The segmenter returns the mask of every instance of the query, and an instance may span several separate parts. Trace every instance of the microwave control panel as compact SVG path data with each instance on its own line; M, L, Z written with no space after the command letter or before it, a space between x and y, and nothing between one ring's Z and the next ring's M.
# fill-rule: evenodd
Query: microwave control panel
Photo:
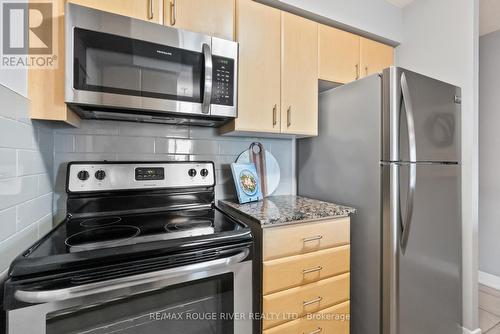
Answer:
M228 106L232 106L234 102L233 100L234 92L233 88L234 86L234 60L232 59L213 55L213 81L212 104L224 105Z

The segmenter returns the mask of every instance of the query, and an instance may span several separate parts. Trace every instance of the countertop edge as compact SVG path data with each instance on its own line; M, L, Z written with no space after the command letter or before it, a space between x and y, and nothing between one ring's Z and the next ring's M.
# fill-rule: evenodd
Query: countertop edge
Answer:
M230 201L228 200L219 200L217 205L221 210L226 211L229 215L241 216L236 218L240 219L245 220L245 223L250 223L257 224L261 229L276 228L292 225L296 225L304 223L319 222L330 220L335 220L345 218L349 218L353 213L348 214L323 217L308 219L288 221L289 222L270 223L264 220L260 220L252 215L233 207L230 205L225 203L224 201Z

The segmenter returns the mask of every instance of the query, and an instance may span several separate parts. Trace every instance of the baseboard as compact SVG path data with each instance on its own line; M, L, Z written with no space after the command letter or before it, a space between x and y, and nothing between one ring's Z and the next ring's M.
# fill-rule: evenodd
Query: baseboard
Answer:
M479 283L491 288L495 289L500 291L500 277L485 272L479 271L478 279Z
M465 328L463 328L463 334L481 334L481 329L478 328L478 329L472 331Z

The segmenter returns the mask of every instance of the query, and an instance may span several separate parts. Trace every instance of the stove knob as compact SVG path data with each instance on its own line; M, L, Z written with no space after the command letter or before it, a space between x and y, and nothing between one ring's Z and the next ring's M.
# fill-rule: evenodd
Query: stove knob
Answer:
M82 170L78 172L77 176L79 180L84 181L88 179L89 177L89 173L87 171L83 170Z
M188 173L190 177L195 177L197 173L198 172L194 169L189 169Z
M201 176L204 177L208 176L209 172L207 169L202 169L200 172Z
M99 170L95 172L95 178L101 181L105 178L106 174L104 170Z

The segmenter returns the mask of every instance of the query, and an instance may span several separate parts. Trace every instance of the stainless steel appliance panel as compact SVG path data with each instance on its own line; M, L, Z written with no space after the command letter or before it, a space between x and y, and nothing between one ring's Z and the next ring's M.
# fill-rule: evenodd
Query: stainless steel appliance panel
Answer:
M298 140L298 194L352 206L359 212L351 217L351 334L377 333L381 325L380 319L382 315L380 307L381 273L381 232L380 215L381 197L380 174L382 81L380 75L374 75L362 80L321 93L319 99L319 137Z
M153 189L183 187L209 187L215 185L215 171L213 162L204 162L154 163L148 162L140 163L117 163L111 164L89 163L71 163L68 177L68 191L75 193L84 192L109 191L131 189ZM149 178L142 175L137 175L137 172L142 169L150 170L159 169L161 172L161 177L157 178Z
M235 70L232 84L233 98L233 105L231 106L219 104L212 103L210 110L211 115L214 116L237 117L237 97L238 95L233 92L237 92L238 75L238 71ZM229 43L225 40L216 37L212 37L212 53L216 55L222 55L227 58L234 59L234 68L238 70L238 48L236 47L236 43ZM215 81L212 90L217 90L218 81ZM216 73L213 75L217 75L217 71Z
M252 306L248 301L252 299L252 266L251 261L242 261L249 253L245 251L241 253L225 259L202 263L134 276L124 277L124 278L78 286L71 288L42 291L17 291L15 295L18 300L33 304L25 307L7 312L8 334L44 334L50 330L50 319L59 316L71 317L72 313L84 310L90 306L98 306L115 301L123 300L168 287L178 285L182 285L200 280L214 278L221 275L231 274L233 278L233 289L234 293L233 310L235 314L245 315L244 319L234 321L233 333L252 334L252 322L248 316L252 311ZM158 320L163 326L163 333L168 333L170 327L168 319ZM129 333L142 333L140 326L136 332L133 328ZM106 310L104 307L104 312L112 312L113 308ZM148 321L157 321L148 317ZM169 303L167 299L165 306Z
M459 164L392 164L383 165L383 183L384 203L390 203L383 212L384 236L383 242L384 246L384 326L383 333L392 334L413 334L432 333L455 334L462 333L461 321L462 307L461 284L461 246L460 181L461 169ZM406 243L403 235L409 236ZM410 210L410 215L405 214Z
M397 67L391 67L383 71L384 85L384 95L387 99L384 103L384 136L382 160L387 161L453 162L459 162L461 158L460 132L461 124L461 89L447 83L434 79ZM409 138L415 142L415 157L409 150ZM407 135L409 132L413 137Z

